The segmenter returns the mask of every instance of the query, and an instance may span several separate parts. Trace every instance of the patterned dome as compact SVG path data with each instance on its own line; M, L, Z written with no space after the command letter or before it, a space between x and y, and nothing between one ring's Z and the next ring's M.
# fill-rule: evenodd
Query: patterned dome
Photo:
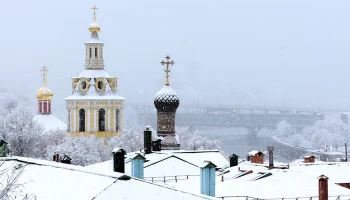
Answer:
M154 104L158 112L175 112L178 107L180 102L177 94L170 86L166 85L162 88L162 89L158 91L156 95L155 94Z

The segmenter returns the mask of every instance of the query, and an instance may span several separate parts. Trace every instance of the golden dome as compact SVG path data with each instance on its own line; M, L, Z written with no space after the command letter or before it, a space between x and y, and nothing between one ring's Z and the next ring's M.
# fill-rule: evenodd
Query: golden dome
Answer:
M94 33L95 32L99 32L100 30L100 25L96 22L92 22L94 23L90 24L88 28L90 32Z
M53 96L53 92L45 86L42 87L36 92L36 96L38 100L52 100Z
M52 100L53 94L53 93L47 86L47 73L48 71L46 66L43 66L41 70L40 70L42 73L42 87L36 92L36 96L38 100Z
M99 32L100 31L100 27L98 23L96 21L96 10L99 9L95 6L92 8L90 8L94 10L94 18L93 18L94 20L92 24L90 24L88 28L90 32L95 33Z

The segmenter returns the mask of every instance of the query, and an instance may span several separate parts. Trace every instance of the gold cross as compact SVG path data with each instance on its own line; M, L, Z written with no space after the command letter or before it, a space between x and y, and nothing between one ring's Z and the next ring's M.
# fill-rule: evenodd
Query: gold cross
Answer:
M48 70L46 66L44 65L40 71L42 72L42 76L43 86L46 86L47 82L46 83L46 78Z
M98 10L98 9L94 4L94 7L90 9L93 9L94 11L94 15L93 13L94 17L93 20L94 18L94 22L96 22L96 10Z
M166 61L162 60L160 63L163 65L166 65L166 69L163 70L166 72L166 80L165 85L169 85L169 72L171 71L169 67L169 65L173 66L175 63L172 59L170 62L170 56L168 55L164 58L166 58Z

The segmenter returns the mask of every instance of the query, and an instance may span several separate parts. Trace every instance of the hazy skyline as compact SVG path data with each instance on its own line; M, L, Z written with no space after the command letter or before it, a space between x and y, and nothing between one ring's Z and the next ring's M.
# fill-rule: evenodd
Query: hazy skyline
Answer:
M53 105L53 113L65 121L65 98L71 94L71 77L76 76L84 69L85 49L84 42L91 38L87 27L92 21L92 5L98 6L97 20L101 27L100 38L105 44L104 50L105 70L118 78L118 87L120 95L126 98L126 103L143 102L151 104L155 94L164 84L164 72L160 62L168 53L176 63L170 75L170 84L179 94L181 103L237 104L274 105L283 105L284 100L288 105L308 107L316 107L319 103L320 107L346 107L350 99L348 92L350 67L349 55L350 51L350 24L349 1L277 1L231 1L182 0L172 1L153 0L145 1L68 1L51 2L41 1L6 2L0 16L3 22L0 53L3 56L1 86L29 97L36 103L35 93L41 87L40 68L45 64L48 68L48 86L54 92Z

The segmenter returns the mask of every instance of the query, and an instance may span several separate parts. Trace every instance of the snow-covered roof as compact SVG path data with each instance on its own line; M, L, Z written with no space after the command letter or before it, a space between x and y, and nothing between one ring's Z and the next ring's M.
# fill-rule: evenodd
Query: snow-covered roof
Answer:
M157 92L155 96L155 100L162 100L160 99L166 97L170 100L178 100L178 94L168 85L164 85L163 88L162 88Z
M222 156L218 150L199 150L195 151L181 150L163 150L159 152L154 152L150 154L145 154L146 160L144 164L144 176L147 177L175 176L184 175L199 175L200 171L199 166L206 160L213 162L219 168L224 168L229 167L229 162ZM85 167L97 172L109 171L113 171L113 161L109 160L104 162L91 165ZM130 174L131 170L131 164L130 159L140 152L133 152L126 155L125 173Z
M114 77L109 75L107 71L103 70L86 70L88 69L84 70L79 74L78 78L98 78L102 77L109 78L114 78Z
M321 163L315 164L311 163L305 164L290 164L289 169L277 168L270 170L268 169L267 164L263 165L258 165L247 162L243 162L237 166L225 169L228 173L224 173L224 180L222 183L221 174L217 172L216 185L216 197L226 197L223 199L230 199L229 196L247 196L262 199L274 199L305 197L303 198L318 196L318 177L323 174L329 177L328 184L329 188L328 192L330 197L329 199L337 199L332 196L345 195L350 199L350 190L335 184L338 183L350 183L350 163ZM189 179L176 182L174 181L168 181L166 184L182 190L191 191L200 191L199 177L190 177ZM279 163L275 163L276 167L283 166ZM251 170L253 173L246 173ZM286 163L282 165L286 168Z
M99 40L98 33L94 32L91 34L91 38L84 44L94 43L98 43L103 44L103 42ZM88 27L91 28L96 28L98 26L99 27L98 23L96 27L96 25L97 24L93 25L95 24L92 24ZM94 25L95 27L93 27Z
M180 191L176 189L146 181L125 176L124 174L112 172L98 173L90 171L83 167L41 160L18 157L10 157L6 158L0 158L0 160L5 160L4 164L0 166L0 171L8 167L17 169L26 165L22 174L19 178L17 183L23 185L14 195L21 200L26 194L31 195L35 195L35 199L56 200L60 199L71 200L89 200L94 199L98 200L113 199L196 199L215 199L210 197L189 192ZM11 170L6 173L11 173Z
M104 70L83 70L79 76L76 78L91 78L90 83L89 82L90 87L85 91L81 91L79 87L79 81L75 88L71 96L68 97L64 100L73 100L71 101L78 100L110 100L123 101L126 99L119 95L118 91L112 91L110 87L106 78L115 78L111 76ZM105 90L103 91L97 91L94 85L95 83L94 77L95 78L103 78L105 83L106 83Z
M316 158L314 155L307 155L302 157L307 158L312 158L310 157Z
M263 152L255 150L248 152L248 155L253 156L254 156L259 153L262 153L263 155Z
M47 132L51 130L55 130L59 129L61 130L65 130L67 129L67 125L62 121L56 117L52 114L45 115L41 114L37 114L39 115L34 116L33 120L37 122L45 128L45 132Z

